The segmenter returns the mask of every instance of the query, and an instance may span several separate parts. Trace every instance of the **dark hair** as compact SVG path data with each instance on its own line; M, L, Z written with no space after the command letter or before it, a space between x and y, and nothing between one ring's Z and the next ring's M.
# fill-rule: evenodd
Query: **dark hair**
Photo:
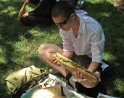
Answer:
M29 0L32 4L37 5L40 1L41 0Z
M60 1L56 3L52 9L51 15L52 17L56 17L63 16L61 17L66 18L70 16L72 14L70 13L75 13L75 11L73 5L67 1Z

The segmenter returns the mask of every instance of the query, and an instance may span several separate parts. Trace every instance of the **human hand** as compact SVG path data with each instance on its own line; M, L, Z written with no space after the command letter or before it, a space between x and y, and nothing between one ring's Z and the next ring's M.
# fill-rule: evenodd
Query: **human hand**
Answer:
M52 57L52 62L57 65L61 65L60 64L56 58L54 57Z
M72 72L72 74L78 82L81 82L86 81L86 80L83 76L83 75L80 71L76 70ZM100 79L100 74L97 70L94 74L94 76L95 74L97 78ZM90 82L92 82L91 80ZM89 80L87 80L87 81L88 81ZM100 80L100 81L101 81L102 80Z
M97 81L94 82L94 79L93 82L90 78L90 80L85 78L84 77L82 73L80 71L76 70L72 72L72 74L76 80L80 83L85 87L87 88L91 88L95 86L101 81L100 77L100 73L97 71L93 74L96 75L96 78L97 76L100 81L99 82Z
M86 80L83 76L83 75L80 71L76 70L72 72L72 74L77 81L79 82L86 81Z

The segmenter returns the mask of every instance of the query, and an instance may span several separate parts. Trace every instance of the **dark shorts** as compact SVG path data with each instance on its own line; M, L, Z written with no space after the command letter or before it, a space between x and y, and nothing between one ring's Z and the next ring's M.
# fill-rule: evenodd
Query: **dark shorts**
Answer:
M98 85L92 88L86 88L83 86L78 82L74 83L76 84L76 88L78 93L83 93L87 95L88 96L95 98L97 98L98 94L100 91L100 84L96 84Z
M37 16L32 12L30 12L28 16L24 17L22 17L20 18L20 22L25 26L34 26L38 25L42 27L45 27L53 25L53 21L51 17L45 16Z
M87 88L82 85L78 82L75 82L75 87L77 92L79 93L86 94L88 96L95 98L97 97L99 92L100 92L101 88L101 83L98 83L95 87L91 88ZM75 88L72 86L74 85L70 83L69 80L71 77L72 76L70 72L66 77L67 82L66 83L73 88Z

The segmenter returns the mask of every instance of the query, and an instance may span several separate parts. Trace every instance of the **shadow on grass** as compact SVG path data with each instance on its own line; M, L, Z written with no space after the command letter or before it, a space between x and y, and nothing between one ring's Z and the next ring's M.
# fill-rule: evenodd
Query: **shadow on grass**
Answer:
M13 46L16 42L20 41L20 37L22 36L27 39L32 40L34 38L32 34L28 31L32 28L35 28L33 27L26 27L21 24L18 18L18 12L21 7L21 6L23 2L24 1L9 0L7 1L0 1L0 13L1 11L0 16L0 47L3 51L4 49L5 54L5 58L6 62L5 63L1 63L0 65L2 64L3 66L7 68L7 65L11 65L12 64L13 66L13 63L11 59L13 54L13 51L15 51L13 47ZM41 28L41 30L44 30L48 31L52 29ZM1 69L1 65L0 67Z
M14 45L16 42L20 42L20 38L23 37L26 39L31 40L35 39L34 38L34 35L29 31L33 28L36 28L34 27L26 27L21 24L18 18L18 13L22 5L23 1L21 0L0 0L0 74L1 78L0 85L1 88L0 93L0 98L4 98L7 97L8 93L6 90L5 78L7 74L12 72L18 69L26 67L24 66L20 66L16 63L14 62L13 57L14 53L19 54L18 51L15 50ZM34 56L29 58L28 57L25 61L24 59L24 63L26 66L29 65L44 65L44 66L38 66L40 67L44 67L44 69L45 63L40 62L38 59L39 58ZM52 29L51 28L49 29L44 28L40 28L41 32L42 30L48 32ZM4 58L4 60L2 63L2 58ZM54 28L53 26L52 28ZM9 96L8 97L9 98L10 98Z
M87 2L83 9L89 12L88 13L88 14L93 17L97 20L99 21L103 28L105 33L106 39L105 52L109 52L108 53L113 55L115 59L111 59L111 61L106 61L108 62L110 66L108 70L106 70L104 76L107 76L105 77L104 78L103 83L106 88L105 88L108 95L118 96L120 98L124 98L124 65L123 67L124 62L123 57L124 59L124 54L123 56L124 50L124 44L122 43L124 40L124 33L123 35L124 27L124 21L122 21L122 17L123 18L120 12L118 12L116 8L114 8L112 4L105 2L107 3L96 3L94 4Z
M17 13L11 12L9 11L12 11L12 8L14 12L16 8L18 9L18 8L17 4L18 5L17 3L19 2L4 1L0 1L0 13L1 11L0 16L0 48L2 48L4 50L5 54L5 56L6 62L1 65L5 67L6 67L6 66L11 64L12 63L11 58L13 54L14 49L13 48L13 44L17 41L19 41L19 37L22 35L23 36L27 35L28 29L24 28L26 27L20 26L22 25L18 22L19 20L17 18ZM17 6L14 6L15 5Z
M118 68L117 67L109 66L110 67L106 68L103 74L101 86L101 93L106 94L112 96L114 96L120 98L124 98L124 94L123 91L124 93L123 88L123 79L124 75L117 72L118 70Z

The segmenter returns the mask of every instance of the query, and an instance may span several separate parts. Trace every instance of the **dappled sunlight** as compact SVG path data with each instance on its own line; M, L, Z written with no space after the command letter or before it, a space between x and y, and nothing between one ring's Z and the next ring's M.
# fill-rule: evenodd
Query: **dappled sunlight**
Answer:
M104 52L103 57L106 61L115 61L116 60L116 56L115 56L109 52Z
M6 13L11 16L12 16L17 13L17 9L15 7L9 6L7 6L9 7L1 11L2 13Z
M122 78L114 80L115 89L119 92L122 93L124 92L124 79L120 79Z
M86 0L88 1L96 4L97 3L101 3L110 2L112 0Z
M0 48L0 63L5 63L5 53L4 49Z
M112 16L111 15L110 13L102 13L101 16L108 17Z

